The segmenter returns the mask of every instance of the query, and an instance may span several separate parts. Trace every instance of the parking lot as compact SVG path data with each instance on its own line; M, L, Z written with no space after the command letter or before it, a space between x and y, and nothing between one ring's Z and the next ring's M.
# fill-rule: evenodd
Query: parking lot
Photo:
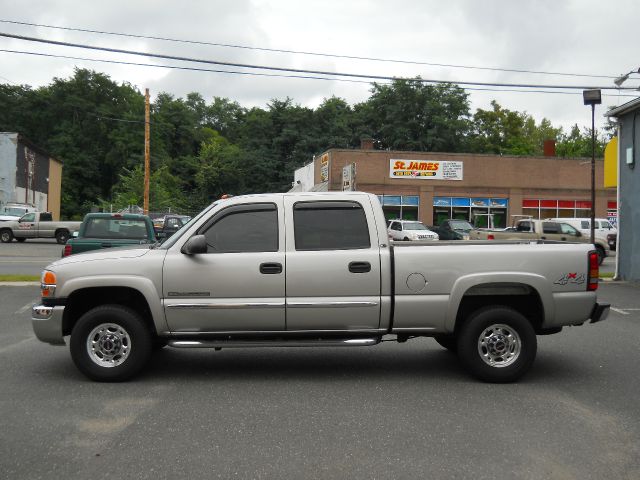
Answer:
M286 478L475 478L640 479L640 383L636 378L640 359L640 289L635 285L610 281L601 285L599 298L615 307L607 322L567 329L558 335L539 337L539 354L532 371L517 384L487 385L468 378L454 356L429 339L416 339L404 344L390 342L369 348L275 348L186 351L166 348L155 355L145 374L126 384L92 384L75 369L67 347L48 346L34 339L28 312L39 291L36 286L0 286L3 307L0 313L0 417L2 421L0 468L5 478ZM3 262L16 258L33 244L0 245ZM37 258L55 257L61 246L44 243Z

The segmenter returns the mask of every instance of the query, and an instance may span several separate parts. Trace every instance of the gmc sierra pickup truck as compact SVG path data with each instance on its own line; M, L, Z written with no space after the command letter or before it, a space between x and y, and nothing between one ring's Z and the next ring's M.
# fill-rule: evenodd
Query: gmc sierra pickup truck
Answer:
M240 196L214 202L163 244L129 249L111 249L67 257L48 265L41 277L41 301L32 308L32 324L37 338L51 344L65 345L64 337L70 335L70 352L75 365L89 378L100 381L124 381L142 370L154 349L167 345L178 348L214 348L282 346L365 346L379 344L383 339L404 342L413 337L433 337L442 346L457 353L462 363L474 377L491 382L513 382L530 369L536 355L538 335L558 333L563 327L604 320L609 312L609 305L597 303L598 259L592 244L528 244L488 242L409 242L390 247L382 208L375 195L359 192L333 192L329 193L293 193Z

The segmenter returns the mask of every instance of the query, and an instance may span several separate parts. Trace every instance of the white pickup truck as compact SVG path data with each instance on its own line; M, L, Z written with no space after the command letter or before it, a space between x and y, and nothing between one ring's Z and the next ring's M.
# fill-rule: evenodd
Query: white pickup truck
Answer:
M118 249L75 255L51 263L42 274L40 302L32 309L32 325L39 340L63 346L69 334L72 360L85 375L97 381L118 381L130 378L145 366L153 349L167 345L178 348L214 348L285 346L369 346L388 339L404 342L413 337L433 337L445 348L456 351L467 370L479 379L492 382L514 382L530 368L536 355L536 336L560 332L563 327L604 320L609 312L609 305L597 303L598 257L592 245L479 242L409 242L390 247L382 208L375 195L360 192L294 193L240 196L214 202L167 241L153 248Z
M4 243L9 243L14 239L19 242L23 242L28 239L41 238L55 238L58 244L65 244L73 232L79 231L81 221L53 221L51 212L31 212L24 215L17 220L13 221L7 221L0 223L0 240Z

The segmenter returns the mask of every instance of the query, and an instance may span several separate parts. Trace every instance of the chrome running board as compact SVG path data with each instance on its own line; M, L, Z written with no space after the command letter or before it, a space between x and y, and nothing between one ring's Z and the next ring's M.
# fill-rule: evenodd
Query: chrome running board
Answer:
M375 337L371 338L352 338L330 339L306 339L278 340L261 339L259 340L188 340L168 340L168 346L179 348L240 348L263 347L301 347L322 346L331 347L354 346L372 346L381 342L381 337Z

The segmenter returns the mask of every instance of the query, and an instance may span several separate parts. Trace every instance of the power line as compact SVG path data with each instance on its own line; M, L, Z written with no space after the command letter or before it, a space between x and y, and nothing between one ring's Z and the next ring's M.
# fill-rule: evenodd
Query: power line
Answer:
M189 62L210 64L243 68L320 75L339 76L353 78L363 78L371 80L397 80L397 77L378 75L360 74L301 69L237 63L216 61L164 54L158 54L82 44L57 41L0 32L0 36L10 38L40 43L116 53ZM520 84L489 82L449 81L430 79L423 79L419 77L407 79L424 83L453 83L461 85L469 85L503 87L522 88L545 88L578 90L590 89L613 90L630 90L634 88L603 86L563 85Z
M553 72L495 67L485 67L465 65L450 64L372 57L313 52L250 46L181 39L166 37L114 32L68 27L64 27L10 20L0 19L1 23L38 27L70 31L134 38L200 45L271 52L303 55L354 60L359 60L379 62L442 67L492 71L509 72L561 76L614 79L618 76L559 72Z
M225 70L180 66L143 63L112 60L70 56L18 50L0 49L0 52L66 59L93 62L158 68L191 71L253 76L306 79L370 84L371 81L337 78L312 76L304 75L295 75L275 74ZM504 92L525 93L561 94L570 95L581 95L581 92L554 91L544 90L517 89L495 88L483 88L466 86L461 88L472 91ZM634 95L618 94L614 95L603 94L603 96L637 97Z

